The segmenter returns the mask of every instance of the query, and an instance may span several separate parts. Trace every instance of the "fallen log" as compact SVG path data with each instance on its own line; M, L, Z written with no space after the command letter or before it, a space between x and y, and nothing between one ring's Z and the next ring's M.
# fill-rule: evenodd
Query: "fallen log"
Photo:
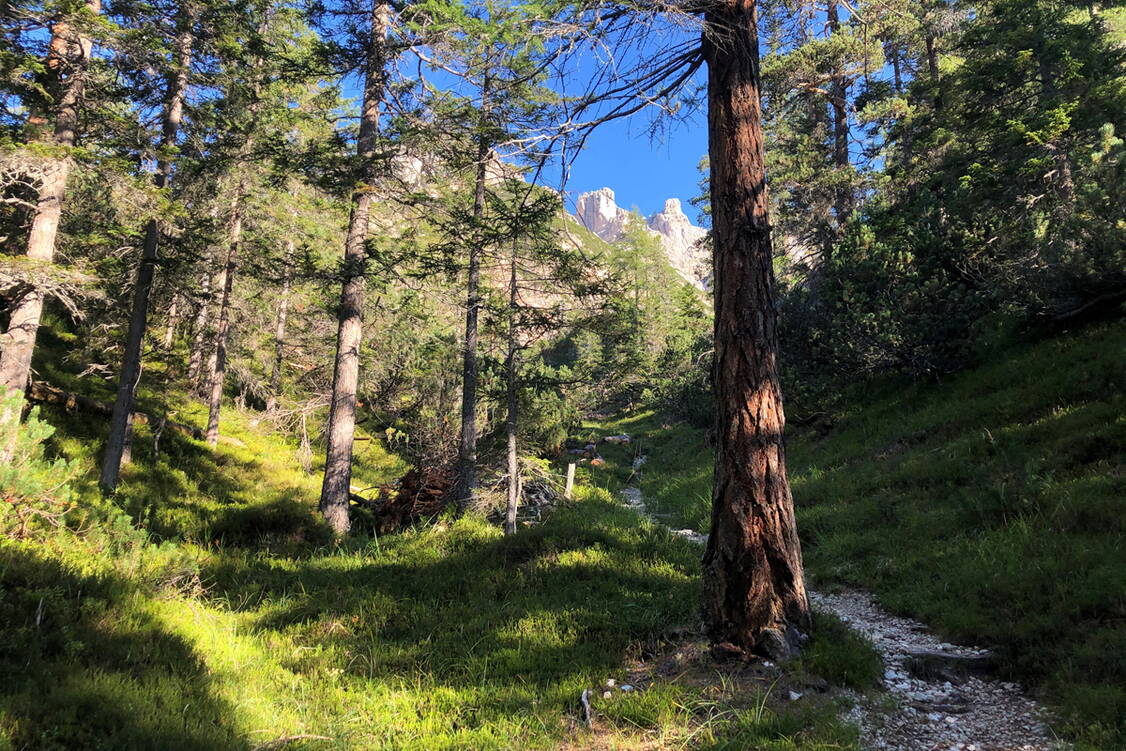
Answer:
M80 411L110 417L113 411L112 405L58 387L43 381L32 381L27 389L26 396L29 402L56 406L60 406L68 412ZM199 440L204 439L204 433L200 428L159 417L155 417L144 412L134 411L132 415L134 424L163 423L163 428L173 430L183 435Z

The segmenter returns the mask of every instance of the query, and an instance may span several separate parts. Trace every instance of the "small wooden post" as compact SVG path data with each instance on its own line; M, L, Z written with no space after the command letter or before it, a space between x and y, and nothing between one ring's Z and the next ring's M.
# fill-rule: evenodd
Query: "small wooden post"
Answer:
M565 485L565 498L571 499L574 482L576 467L576 463L572 462L568 464Z

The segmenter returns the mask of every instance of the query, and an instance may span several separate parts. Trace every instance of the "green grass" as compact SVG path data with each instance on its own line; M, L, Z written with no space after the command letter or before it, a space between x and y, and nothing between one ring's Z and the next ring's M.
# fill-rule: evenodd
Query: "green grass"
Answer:
M885 607L920 618L950 638L988 645L997 651L1007 676L1019 678L1043 689L1060 716L1056 727L1091 749L1126 748L1126 342L1126 326L1113 324L999 353L991 364L935 384L863 385L841 399L846 408L827 437L810 431L790 430L788 460L807 569L817 586L859 586L875 592ZM712 455L701 431L679 424L666 426L657 415L645 414L591 427L591 433L631 432L649 457L639 486L672 525L707 530ZM620 468L590 470L596 483L610 487L625 480Z
M649 513L673 528L707 531L710 519L713 452L706 442L705 431L665 417L654 411L649 410L588 423L576 440L596 443L600 453L607 463L600 467L580 466L576 475L592 484L615 492L628 483L641 487ZM621 446L603 442L604 436L623 434L631 435L632 444ZM633 461L637 455L645 455L646 461L637 474L632 471Z
M855 749L855 732L835 719L836 707L827 701L777 702L760 684L727 678L729 691L715 691L716 674L700 684L668 678L608 701L595 697L596 726L590 731L577 722L580 691L634 670L642 654L696 623L699 550L623 507L602 490L585 486L544 524L508 538L480 519L447 520L378 539L361 535L336 547L315 515L319 479L298 469L294 446L255 422L255 413L224 410L224 440L215 452L186 437L167 433L155 458L149 428L138 428L132 464L112 502L101 501L94 487L103 421L51 410L42 413L59 428L48 448L75 459L85 472L75 481L83 533L50 533L35 541L0 540L0 675L0 749L473 749L652 749L756 748L780 751ZM404 466L373 441L364 443L357 485L373 485L399 474ZM201 423L203 408L186 401L175 404L180 421ZM800 665L800 671L838 671L829 665Z

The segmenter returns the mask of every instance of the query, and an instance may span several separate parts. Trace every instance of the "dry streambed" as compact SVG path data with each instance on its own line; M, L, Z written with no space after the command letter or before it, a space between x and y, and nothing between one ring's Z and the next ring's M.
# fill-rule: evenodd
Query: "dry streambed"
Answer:
M1045 723L1043 708L1025 694L1019 685L994 679L989 652L978 648L952 645L940 640L919 622L886 613L866 592L847 591L828 594L810 592L811 602L820 610L832 613L869 640L883 658L885 694L852 696L855 701L845 718L859 726L863 748L878 751L1057 751L1069 747L1055 738ZM632 486L621 491L626 505L650 519L640 489ZM672 530L676 534L699 544L706 542L706 536L691 530Z

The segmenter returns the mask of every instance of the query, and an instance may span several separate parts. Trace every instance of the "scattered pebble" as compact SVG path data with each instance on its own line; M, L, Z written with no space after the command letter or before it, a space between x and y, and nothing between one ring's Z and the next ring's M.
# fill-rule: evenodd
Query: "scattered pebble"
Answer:
M922 623L886 613L864 592L825 594L810 592L811 602L833 614L872 642L885 663L884 684L899 706L889 710L881 699L856 696L856 703L843 717L860 727L862 746L870 751L1065 751L1071 747L1055 738L1046 725L1042 707L1024 695L1019 685L971 675L955 682L942 677L927 681L912 675L906 664L910 657L923 652L975 659L989 654L987 650L948 644L933 636ZM621 492L628 507L649 518L640 489L626 488ZM708 538L691 530L678 530L673 533L702 544ZM791 702L802 696L790 691ZM763 660L763 667L773 668L772 662Z
M885 662L884 685L900 706L890 710L877 697L871 700L861 697L845 717L860 726L863 748L877 751L1058 751L1069 747L1054 738L1044 722L1044 712L1038 704L1022 694L1019 685L971 675L956 681L940 677L928 681L913 676L907 665L911 656L924 652L972 659L989 653L985 650L948 644L936 638L919 622L885 613L865 592L822 594L810 592L812 603L833 613L871 641Z

